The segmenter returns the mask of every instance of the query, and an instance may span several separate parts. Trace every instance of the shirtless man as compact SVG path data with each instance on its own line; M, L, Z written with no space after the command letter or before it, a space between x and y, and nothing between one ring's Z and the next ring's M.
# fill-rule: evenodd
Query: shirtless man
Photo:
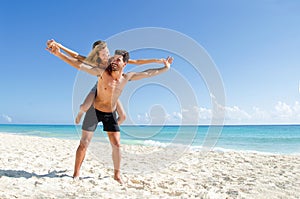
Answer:
M90 74L98 77L97 92L102 94L96 96L93 106L86 113L82 128L82 137L76 153L75 167L73 176L74 178L78 177L80 168L85 156L87 148L90 142L97 125L100 121L102 122L104 131L106 131L112 147L112 158L114 166L114 179L120 183L122 183L120 172L121 153L120 150L120 130L117 122L115 113L117 101L126 84L130 81L151 77L158 75L169 70L170 66L173 61L173 57L169 57L163 61L164 67L153 69L149 69L142 72L132 72L124 73L123 71L129 59L129 53L121 50L116 53L111 59L107 68L105 69L93 66L82 62L77 59L68 56L61 52L58 45L53 45L51 49L50 49L53 54L59 58L77 69L82 70Z
M105 68L108 64L109 54L109 50L105 41L99 40L95 42L94 42L92 46L92 49L98 48L99 52L98 54L98 58L96 60L99 67ZM96 83L84 100L84 101L80 106L79 112L78 113L75 119L75 123L79 125L81 118L87 111L91 106L94 102L97 90L97 83ZM66 47L52 39L47 41L47 48L51 48L53 44L54 45L58 45L58 47L72 57L84 62L84 61L93 62L93 58L89 56L88 55L89 59L85 60L88 58ZM152 63L163 63L163 59L140 59L136 60L130 59L128 61L129 64L140 65ZM118 116L118 125L122 124L125 120L126 118L126 114L123 107L121 102L118 99L116 109Z

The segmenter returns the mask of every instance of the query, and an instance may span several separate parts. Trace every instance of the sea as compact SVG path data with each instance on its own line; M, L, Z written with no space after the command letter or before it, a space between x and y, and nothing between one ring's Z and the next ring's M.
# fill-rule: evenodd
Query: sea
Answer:
M300 155L300 125L237 125L215 126L149 126L145 125L127 126L121 126L121 143L131 145L141 145L165 147L169 147L181 145L193 150L200 150L207 149L224 152L228 151L251 152L271 154L287 154ZM46 138L55 138L62 139L79 140L81 135L81 125L42 125L0 124L0 133L20 135L35 136ZM102 131L102 126L99 125L94 135L93 142L107 142L108 139L106 133Z

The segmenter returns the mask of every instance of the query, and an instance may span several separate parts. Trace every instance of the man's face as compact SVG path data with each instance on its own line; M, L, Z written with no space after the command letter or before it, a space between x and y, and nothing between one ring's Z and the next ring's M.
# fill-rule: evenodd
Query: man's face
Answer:
M123 56L121 55L113 55L115 56L111 57L109 61L111 65L112 69L112 71L117 71L121 70L125 67L126 63L123 60Z
M104 65L107 65L109 57L110 56L109 51L107 47L104 48L98 52L99 54L99 56L101 60Z

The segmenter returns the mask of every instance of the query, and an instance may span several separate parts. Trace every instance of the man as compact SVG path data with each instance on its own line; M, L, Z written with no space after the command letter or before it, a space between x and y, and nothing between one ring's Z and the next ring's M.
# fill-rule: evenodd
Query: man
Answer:
M97 92L102 94L96 96L93 106L86 113L82 128L82 137L76 153L75 167L73 177L78 177L80 168L85 156L87 148L90 142L98 123L101 121L103 124L104 131L106 131L112 147L112 156L114 167L114 179L120 183L122 183L120 175L120 163L121 159L120 144L120 132L115 113L117 101L121 93L128 81L137 80L154 76L162 73L168 71L173 60L173 58L169 57L164 61L163 59L164 67L153 69L149 69L142 72L131 72L124 74L123 71L129 59L129 53L121 50L116 52L116 54L110 59L108 67L105 69L84 63L77 59L68 56L61 52L58 45L53 45L49 50L56 56L72 66L76 68L98 77Z
M93 43L92 47L92 51L88 57L88 58L74 51L51 39L47 41L47 48L52 48L53 45L57 45L60 49L65 51L67 54L76 59L94 64L96 62L98 66L99 67L106 68L108 64L109 54L109 50L105 41L99 40ZM80 106L79 112L78 113L75 119L75 123L79 125L81 118L87 111L94 102L95 96L96 96L97 86L97 82L95 86L94 86L86 97L84 101ZM163 63L163 59L141 59L135 60L129 59L128 62L129 64L140 65L152 63ZM126 118L126 114L123 107L119 99L117 102L117 108L116 108L118 115L118 124L120 125ZM98 53L98 54L93 52L94 48Z

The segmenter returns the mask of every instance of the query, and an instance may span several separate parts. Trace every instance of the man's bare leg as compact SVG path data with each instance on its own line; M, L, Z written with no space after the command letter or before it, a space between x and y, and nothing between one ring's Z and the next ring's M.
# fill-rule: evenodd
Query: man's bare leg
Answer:
M75 165L74 170L73 178L75 178L79 177L80 173L80 168L85 157L86 153L86 151L91 140L93 136L94 132L82 130L82 135L79 146L78 147L76 153Z
M120 142L120 132L107 132L112 148L112 158L114 166L114 179L121 184L123 184L122 179L121 181L120 170L121 157Z
M80 105L80 109L75 119L75 123L78 124L79 124L82 117L85 112L90 108L94 101L95 97L95 92L91 91L86 97L83 103L83 104Z

